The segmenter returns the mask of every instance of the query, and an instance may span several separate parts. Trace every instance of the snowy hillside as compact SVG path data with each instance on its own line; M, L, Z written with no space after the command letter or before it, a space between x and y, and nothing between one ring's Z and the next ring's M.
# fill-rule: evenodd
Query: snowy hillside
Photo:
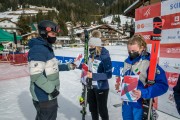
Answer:
M125 24L126 22L130 23L132 18L130 17L125 16L123 15L119 15L121 22L121 26ZM118 15L113 15L115 16L111 15L109 16L108 16L102 19L102 21L108 24L111 24L113 19L113 17L118 17Z
M49 11L56 10L54 11L59 12L54 8L50 8L40 7L34 6L30 6L30 8L28 9L23 9L25 10L21 9L14 11L10 11L12 10L4 12L0 12L0 18L11 18L12 23L13 22L17 22L19 17L20 17L21 14L32 15L32 16L37 14L39 11L40 9L43 13L47 13Z

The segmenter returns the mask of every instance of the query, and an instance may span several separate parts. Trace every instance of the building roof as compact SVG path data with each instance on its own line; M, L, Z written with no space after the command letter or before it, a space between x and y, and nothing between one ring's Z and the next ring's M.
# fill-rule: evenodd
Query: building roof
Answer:
M11 18L0 18L0 22L7 20L8 21L17 25L17 23L12 21L11 22Z
M11 18L0 18L0 22L6 20L11 20Z
M21 35L23 37L34 34L38 34L36 33L38 32L34 31L33 32Z
M106 24L101 24L103 25L98 25L94 27L88 28L87 31L92 31L99 28L100 29L108 29L112 30L121 34L124 34L119 31ZM80 29L82 30L78 30L74 33L76 34L79 34L84 32L84 29Z

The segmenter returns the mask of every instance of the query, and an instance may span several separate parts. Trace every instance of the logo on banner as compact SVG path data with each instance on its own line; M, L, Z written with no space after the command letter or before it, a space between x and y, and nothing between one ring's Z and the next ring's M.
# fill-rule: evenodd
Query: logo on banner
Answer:
M179 74L177 73L166 72L166 76L168 80L168 84L171 86L175 86L178 80Z
M162 63L164 64L164 67L168 68L169 66L169 62L165 61L167 62Z
M175 54L180 53L180 48L167 48L166 51L168 53L177 53Z
M141 20L135 22L135 32L137 33L142 32L153 31L153 19L151 18L147 19Z
M151 7L150 6L144 14L145 17L148 17L149 16L151 11Z
M143 29L144 28L144 24L138 24L137 27L137 29Z
M174 18L174 22L170 24L173 26L175 26L180 25L180 16L175 16Z
M143 23L141 24L137 24L137 29L142 29L147 28L153 26L149 23Z
M149 35L143 35L144 39L146 40L150 40L151 38L151 36Z
M178 3L170 4L170 10L176 9L180 8L180 2L176 2Z
M180 16L175 16L174 19L175 22L179 22L180 20Z
M158 3L151 5L146 6L138 8L137 10L136 8L135 15L135 19L136 21L145 19L149 18L153 18L157 16L161 16L161 2L158 2Z

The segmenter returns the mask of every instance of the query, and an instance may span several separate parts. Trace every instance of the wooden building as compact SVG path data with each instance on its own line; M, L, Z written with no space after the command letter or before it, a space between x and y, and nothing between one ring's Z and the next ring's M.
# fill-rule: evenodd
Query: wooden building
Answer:
M124 35L122 31L118 30L117 30L106 24L101 24L103 25L98 25L93 27L87 28L86 28L88 32L90 33L90 38L91 36L91 34L93 30L97 30L101 31L102 36L101 37L102 40L104 45L111 45L115 44L113 45L123 42L125 42L125 40L123 40L129 36L125 35ZM74 32L75 30L74 34L81 38L82 41L84 37L84 30L85 28L79 28L79 26L77 31L75 28Z

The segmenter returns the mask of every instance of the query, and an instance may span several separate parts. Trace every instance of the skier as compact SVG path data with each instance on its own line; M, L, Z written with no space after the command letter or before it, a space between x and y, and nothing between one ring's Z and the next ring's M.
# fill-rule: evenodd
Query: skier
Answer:
M143 116L143 111L142 104L143 98L146 99L154 98L155 97L159 96L167 92L168 88L168 85L166 76L164 71L158 64L156 68L155 83L154 85L147 87L145 87L145 86L147 82L147 75L149 67L150 59L150 55L147 51L146 53L147 45L144 39L141 35L137 34L136 34L128 41L127 46L129 55L127 59L125 60L124 64L123 73L122 71L123 76L130 75L139 75L139 79L138 83L137 90L133 90L133 96L136 97L137 102L131 102L123 101L122 108L122 115L124 120L142 120ZM120 83L116 83L115 88L116 86L116 90L119 90Z
M180 113L180 74L178 80L178 81L175 87L173 88L174 92L174 97L176 105L176 107L178 111L179 115Z
M100 31L96 30L95 29L92 33L92 37L90 39L88 43L89 47L89 54L88 68L89 72L87 74L88 79L87 84L89 87L88 86L87 100L89 104L89 111L91 112L92 120L99 120L99 114L101 118L103 120L109 120L109 118L107 104L109 89L108 78L109 80L112 76L112 66L111 59L109 53L109 52L106 48L102 47L102 43L100 38L101 34Z
M36 110L37 111L36 120L56 120L57 114L58 103L57 102L57 97L59 94L60 81L59 80L59 70L63 71L67 70L74 69L73 65L71 64L60 64L58 67L58 61L55 57L52 47L52 45L56 40L56 36L60 29L59 29L58 25L51 21L46 20L42 20L38 25L39 37L31 39L28 44L30 48L28 56L30 75L31 80L30 85L30 91L33 98L33 103Z

